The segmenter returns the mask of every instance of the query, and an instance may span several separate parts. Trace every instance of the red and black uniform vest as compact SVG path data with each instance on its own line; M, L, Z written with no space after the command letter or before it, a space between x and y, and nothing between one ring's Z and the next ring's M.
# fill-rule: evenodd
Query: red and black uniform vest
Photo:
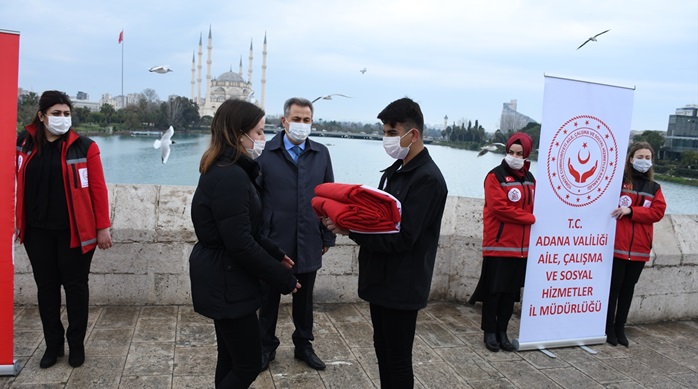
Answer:
M81 136L71 129L66 135L61 147L61 158L65 192L69 219L70 237L70 248L80 247L83 253L93 250L97 244L97 229L110 228L108 193L105 181L97 144L88 137ZM20 242L24 240L25 220L24 194L26 167L28 163L35 154L36 149L33 140L37 130L33 125L28 125L26 130L18 135L16 156L17 170L16 205L16 226L18 230Z
M528 257L528 248L530 233L530 226L536 221L532 213L535 188L535 179L531 173L527 171L521 178L511 174L504 161L500 165L491 170L486 177L484 182L485 196L485 202L483 212L483 239L482 248L484 257L503 257L524 258Z

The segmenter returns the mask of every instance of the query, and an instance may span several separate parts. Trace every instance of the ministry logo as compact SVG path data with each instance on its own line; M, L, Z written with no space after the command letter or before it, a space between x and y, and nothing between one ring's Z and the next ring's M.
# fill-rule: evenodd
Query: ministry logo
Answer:
M548 179L557 197L569 206L582 207L594 202L605 192L612 180L616 171L618 158L616 141L612 132L604 122L594 116L582 115L570 119L560 127L551 142L547 162Z

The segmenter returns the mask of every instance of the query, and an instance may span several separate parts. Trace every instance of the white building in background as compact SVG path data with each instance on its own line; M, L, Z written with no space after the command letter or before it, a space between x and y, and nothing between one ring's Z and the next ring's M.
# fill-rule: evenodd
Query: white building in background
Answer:
M116 109L122 109L131 104L137 104L142 94L136 93L130 93L123 99L121 95L113 96L108 93L104 93L99 101L100 109L103 104L108 104L112 105Z
M72 103L74 108L86 108L93 112L98 112L101 106L100 102L96 101L90 101L88 94L79 90L74 97L70 96Z
M499 129L504 132L510 131L517 131L524 127L531 122L537 123L537 121L517 111L517 100L513 99L508 103L503 103L502 113L500 119Z
M261 91L258 101L252 87L253 61L253 46L250 42L248 73L247 81L243 77L242 57L240 59L238 72L233 72L231 67L229 71L223 73L216 77L212 77L211 73L212 59L212 33L209 27L207 50L205 94L202 98L202 72L203 64L202 59L203 53L202 36L200 36L198 51L198 65L194 53L192 57L191 98L199 107L199 116L213 116L221 103L228 99L240 99L253 102L264 108L266 73L267 40L265 32L263 47L263 57L261 81Z

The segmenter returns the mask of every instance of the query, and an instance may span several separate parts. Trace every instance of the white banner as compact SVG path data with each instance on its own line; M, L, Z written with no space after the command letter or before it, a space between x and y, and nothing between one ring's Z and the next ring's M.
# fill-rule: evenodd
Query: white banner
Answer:
M524 350L605 343L605 322L611 274L616 223L610 214L618 205L632 115L633 89L545 76L545 82L542 124L536 178L536 190L534 206L536 221L531 230L519 339L519 350Z

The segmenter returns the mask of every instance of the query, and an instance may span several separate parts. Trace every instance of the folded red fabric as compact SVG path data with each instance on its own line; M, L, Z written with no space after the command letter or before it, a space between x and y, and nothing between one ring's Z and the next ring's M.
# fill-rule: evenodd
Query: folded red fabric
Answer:
M392 233L399 232L401 217L401 206L399 201L387 192L363 185L334 183L319 184L315 189L316 196L311 201L314 210L318 217L328 217L340 228L356 232L369 233Z

